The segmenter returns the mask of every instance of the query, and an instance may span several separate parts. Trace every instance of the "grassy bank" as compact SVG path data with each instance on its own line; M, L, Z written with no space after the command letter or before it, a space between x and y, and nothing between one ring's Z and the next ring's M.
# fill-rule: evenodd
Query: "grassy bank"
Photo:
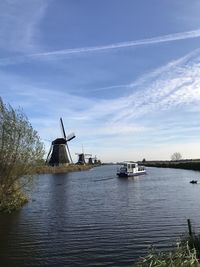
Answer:
M200 171L200 160L183 160L179 161L150 161L143 163L146 166L152 167L169 168L185 169L192 170Z
M192 230L191 224L190 220L186 220L188 221L188 230L189 234L178 243L176 248L172 251L164 252L157 252L156 250L152 249L148 255L142 258L136 263L132 266L135 267L200 267L200 234L195 234Z
M174 251L168 252L159 252L153 251L149 253L150 254L143 258L137 263L132 266L134 267L200 267L200 264L197 257L196 250L191 248L190 248L188 244L184 244L186 245L181 245L177 247Z
M96 166L94 165L76 165L60 166L50 166L44 165L36 168L36 173L39 174L57 173L66 173L70 172L83 171L88 170Z

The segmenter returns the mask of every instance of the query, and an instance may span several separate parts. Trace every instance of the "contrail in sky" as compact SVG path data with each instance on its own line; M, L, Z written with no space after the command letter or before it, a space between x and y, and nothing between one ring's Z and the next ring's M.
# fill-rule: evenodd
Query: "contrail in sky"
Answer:
M39 57L39 58L51 56L68 55L78 54L85 53L105 51L122 48L134 47L138 47L140 46L156 44L181 40L183 40L195 38L199 38L200 36L200 29L199 29L191 31L183 32L182 32L171 34L160 36L144 39L132 41L123 42L110 44L109 45L97 46L86 47L67 49L44 52L30 54L19 56L7 58L4 58L0 59L0 65L4 65L15 64L25 60L29 58L35 58Z
M150 38L139 40L123 42L106 45L102 46L86 47L71 49L58 50L54 51L38 53L30 55L31 56L43 56L60 55L73 54L80 53L93 52L97 51L110 50L120 48L148 45L167 42L196 38L200 37L200 29L195 30L191 31L177 33L161 36Z

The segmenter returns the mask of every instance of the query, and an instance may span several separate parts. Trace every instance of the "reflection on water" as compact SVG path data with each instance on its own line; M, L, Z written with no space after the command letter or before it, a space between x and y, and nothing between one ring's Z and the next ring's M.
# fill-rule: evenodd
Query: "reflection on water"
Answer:
M177 238L186 231L186 219L191 218L197 229L200 224L199 206L200 196L200 184L193 185L188 182L192 179L200 179L200 173L192 171L167 169L148 168L148 175L127 179L120 179L115 176L117 166L102 166L89 171L67 174L41 175L35 178L35 187L30 202L19 211L9 215L0 215L0 266L7 266L129 266L140 256L147 252L149 245L153 243L156 247L164 249L176 242Z

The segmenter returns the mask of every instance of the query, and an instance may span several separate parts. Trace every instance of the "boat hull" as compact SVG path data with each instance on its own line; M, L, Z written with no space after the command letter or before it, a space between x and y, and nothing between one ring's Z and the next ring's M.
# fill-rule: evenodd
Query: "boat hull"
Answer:
M146 171L140 171L142 172L132 173L119 173L121 172L117 173L118 178L119 177L132 177L146 174Z

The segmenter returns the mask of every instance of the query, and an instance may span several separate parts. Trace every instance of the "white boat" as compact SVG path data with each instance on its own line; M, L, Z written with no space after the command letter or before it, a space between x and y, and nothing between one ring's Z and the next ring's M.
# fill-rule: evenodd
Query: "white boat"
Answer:
M144 166L142 166L138 165L138 163L130 161L125 161L127 162L124 162L122 167L120 167L117 171L117 175L120 177L127 177L136 176L144 174L146 174L146 170L145 170Z

